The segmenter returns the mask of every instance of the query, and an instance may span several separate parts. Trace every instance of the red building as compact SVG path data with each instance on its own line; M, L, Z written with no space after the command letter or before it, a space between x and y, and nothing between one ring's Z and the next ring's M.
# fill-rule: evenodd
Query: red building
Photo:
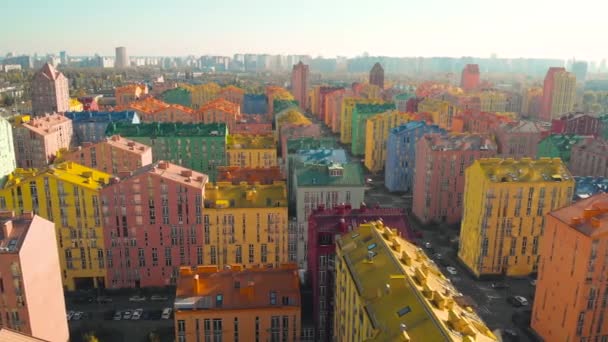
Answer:
M608 177L608 141L599 138L582 140L572 147L571 152L571 157L569 165L569 169L574 176Z
M98 101L101 96L84 96L77 99L83 104L83 111L100 111Z
M218 169L217 182L231 182L234 184L238 184L242 182L246 182L250 184L258 183L263 184L273 184L274 181L282 181L285 179L281 172L279 167L258 168L231 166L220 166Z
M307 260L310 284L313 292L313 317L315 322L317 341L330 341L332 335L333 313L331 304L334 297L334 279L335 236L349 232L361 224L369 221L381 219L387 226L397 229L400 236L411 239L409 222L404 210L397 208L367 208L363 202L360 209L352 209L350 204L343 204L330 209L325 209L322 205L312 212L308 222L308 249Z
M461 88L466 92L474 91L479 88L480 80L480 75L479 66L476 64L467 64L462 72L461 79Z
M370 84L378 86L381 90L384 89L384 70L380 63L376 62L370 71L369 78L369 82Z
M208 176L168 162L160 161L130 172L123 172L101 191L104 220L104 241L107 248L107 272L108 286L112 288L122 288L166 286L175 283L180 266L196 266L202 264L204 249L202 233L203 203Z
M309 66L304 64L300 61L299 63L293 66L291 78L291 90L293 95L295 99L298 103L301 108L308 109L308 90L309 70Z
M593 136L597 137L599 135L601 128L601 122L598 118L582 112L566 114L558 119L552 119L551 132L553 134L574 134L584 136Z

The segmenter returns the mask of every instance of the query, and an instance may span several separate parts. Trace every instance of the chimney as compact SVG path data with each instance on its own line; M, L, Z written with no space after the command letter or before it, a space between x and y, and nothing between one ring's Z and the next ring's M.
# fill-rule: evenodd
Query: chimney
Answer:
M120 136L118 135L113 135L111 138L111 140L116 142L120 140Z
M2 225L2 227L3 239L7 239L10 235L12 231L13 227L13 223L12 220L6 220Z
M193 277L194 284L193 285L193 289L194 289L196 294L198 294L200 290L199 279L199 275L197 274L196 273Z
M158 161L157 167L160 169L166 170L168 167L168 163L164 161L160 161L159 163Z
M182 170L181 171L181 176L186 177L191 177L192 175L192 170L186 169Z

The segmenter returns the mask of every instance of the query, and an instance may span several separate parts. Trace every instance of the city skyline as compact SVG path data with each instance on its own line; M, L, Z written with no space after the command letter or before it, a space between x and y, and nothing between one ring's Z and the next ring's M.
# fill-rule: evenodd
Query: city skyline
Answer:
M518 57L593 60L598 61L608 56L608 48L598 46L594 32L602 32L600 12L606 5L587 0L577 2L577 9L560 5L561 1L551 3L551 16L547 15L546 1L534 2L515 1L500 10L500 20L485 13L497 13L493 5L479 0L467 0L456 5L443 0L425 3L405 4L395 0L354 3L345 1L323 2L316 0L285 6L278 1L270 0L261 5L239 0L228 3L200 3L186 0L165 9L159 0L142 2L134 1L125 5L116 0L91 4L83 11L81 4L73 0L65 0L53 8L22 3L11 0L0 5L4 13L13 13L0 24L0 30L13 34L0 36L1 55L14 51L19 54L54 53L64 50L71 55L112 55L117 46L126 46L130 56L232 55L238 53L297 54L330 57L338 56L353 57L368 51L370 55L403 57L464 56L518 58ZM39 27L45 27L45 39L41 41ZM144 35L155 39L142 39Z

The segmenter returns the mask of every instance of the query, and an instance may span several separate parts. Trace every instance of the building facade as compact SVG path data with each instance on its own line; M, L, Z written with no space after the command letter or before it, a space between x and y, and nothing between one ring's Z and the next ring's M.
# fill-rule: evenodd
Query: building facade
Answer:
M120 111L110 112L88 111L82 112L68 112L64 113L64 116L71 120L74 134L73 139L76 143L73 145L81 145L86 142L94 143L105 140L106 136L105 133L109 124L113 122L121 122L135 124L139 124L140 122L138 114L134 111Z
M276 143L273 134L256 136L257 135L228 135L226 143L226 166L254 167L273 167L278 166Z
M365 153L366 123L367 119L377 114L379 114L396 109L394 103L386 103L378 105L370 104L356 104L352 114L351 133L351 153L357 156L361 156Z
M30 118L29 116L22 116L16 119L12 130L16 163L17 167L26 168L41 168L46 166L53 161L60 149L69 149L72 145L73 130L72 121L64 116L57 114L52 114L39 117Z
M463 196L465 184L464 172L476 159L494 157L497 152L496 145L490 136L475 134L448 134L444 135L435 133L425 135L416 143L416 155L415 170L413 180L413 204L412 211L419 221L425 224L432 222L454 224L461 221L463 207Z
M458 256L476 277L491 275L526 276L538 270L539 246L545 226L545 215L551 211L571 203L574 187L574 180L564 163L559 159L550 159L546 158L535 160L524 158L519 160L491 158L478 160L465 171L464 211L462 220Z
M340 116L340 142L344 144L350 144L352 141L352 132L353 112L357 104L373 104L380 105L384 103L383 101L375 99L369 99L344 97L342 105Z
M10 122L4 118L0 118L0 186L2 186L8 174L10 174L16 167L15 151L14 149L12 127Z
M608 142L604 139L586 139L579 142L571 148L571 157L569 165L572 175L579 176L608 177Z
M290 140L299 138L308 137L314 138L317 137L321 137L321 129L320 125L316 124L305 125L291 124L282 124L279 129L279 136L281 157L284 164L285 162L286 164L288 152L287 143Z
M413 181L416 159L416 143L424 134L431 133L437 133L444 134L445 130L436 125L430 125L423 121L412 121L403 125L393 128L390 133L387 142L387 148L385 170L385 186L391 192L403 191L408 192L413 189Z
M431 113L433 120L433 122L441 128L448 130L452 129L453 120L455 116L459 114L460 109L448 101L437 99L431 98L427 98L418 103L418 111L421 112Z
M608 264L608 237L606 233L608 226L608 194L599 194L551 212L546 217L547 223L540 246L541 260L536 287L531 326L545 341L560 340L579 340L592 341L604 339L608 336L608 322L604 318L607 313L608 283L605 270ZM564 274L567 274L568 281L563 281Z
M241 105L242 107L245 91L240 88L233 86L228 86L223 88L218 92L217 96L218 98L222 98L233 103L238 105L240 109Z
M497 341L498 339L485 324L472 308L460 304L461 295L427 256L416 246L399 237L396 230L384 225L381 221L374 221L360 225L351 232L338 238L336 245L335 310L333 326L333 336L336 341Z
M116 87L114 92L115 94L116 103L117 107L126 106L144 97L148 94L148 86L141 84L127 84L127 85Z
M308 108L308 102L309 72L309 66L304 64L300 61L299 63L293 66L291 77L291 83L292 93L295 99L299 104L304 109Z
M537 155L538 145L544 136L548 135L549 131L549 127L541 123L525 120L521 120L502 124L496 130L496 139L499 156L506 158L514 158L516 159L528 157L532 158Z
M576 78L573 74L568 72L562 67L551 67L548 71L544 80L543 95L541 106L541 111L539 119L546 122L551 122L552 119L557 118L564 114L571 112L574 108L576 92Z
M568 164L571 157L571 151L574 145L586 138L584 137L572 134L552 134L541 140L538 145L537 158L545 157L552 158L560 158L564 163Z
M241 116L239 105L222 98L220 98L208 102L197 110L198 121L206 124L213 123L225 123L228 128L228 132L233 132L238 120Z
M32 112L36 115L41 115L59 112L63 113L69 110L69 81L63 74L55 69L50 63L46 63L34 76L31 84Z
M460 87L466 92L476 91L479 87L480 81L480 75L479 66L476 64L467 64L462 70Z
M215 99L220 91L221 87L215 83L211 82L200 85L192 85L190 89L191 89L191 96L192 106L194 109L198 109L207 103Z
M395 110L375 115L366 120L364 162L365 167L370 171L375 173L383 170L386 162L386 146L389 134L392 129L408 122L412 119L413 114Z
M384 89L384 70L380 63L376 62L378 63L375 63L370 71L369 76L369 84L374 85L380 88L380 89Z
M53 223L29 212L18 216L12 211L2 211L0 215L0 223L2 236L0 240L0 268L3 302L3 310L5 314L0 315L0 323L5 327L51 342L64 342L69 340L69 332L66 319L66 311L62 285L61 270L55 239L55 232Z
M602 124L599 118L586 113L570 113L572 114L565 115L559 118L552 120L551 133L556 134L573 134L585 136L599 136Z
M232 342L245 341L280 341L293 342L300 341L301 325L301 307L299 279L295 265L287 264L277 268L245 268L240 265L233 265L228 269L222 270L216 266L200 266L194 270L185 267L181 268L176 291L176 298L174 303L176 340L180 342L211 340Z

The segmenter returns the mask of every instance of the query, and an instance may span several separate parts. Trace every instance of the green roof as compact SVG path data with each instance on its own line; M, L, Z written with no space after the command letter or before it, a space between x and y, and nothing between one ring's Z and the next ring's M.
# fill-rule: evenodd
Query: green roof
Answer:
M358 113L362 114L371 113L380 113L395 109L396 108L394 103L375 104L365 103L356 103L355 106L354 110Z
M402 93L395 96L396 101L397 100L407 100L415 96L414 94L410 93Z
M288 139L287 142L287 148L288 154L292 154L296 153L300 150L305 150L328 149L338 148L338 144L335 138L328 137L324 138L312 137L300 137L302 138Z
M296 100L286 100L277 99L273 100L273 111L274 113L278 113L290 107L298 107L298 104Z
M569 134L554 134L548 136L539 143L544 144L549 144L555 147L560 151L570 151L573 145L574 145L585 138L579 135Z
M225 123L213 123L209 124L197 123L144 123L136 124L121 122L109 123L107 130L105 135L109 136L117 134L126 137L153 137L198 136L207 137L214 136L223 137L227 135L227 128Z
M358 163L334 164L310 164L301 166L296 172L297 174L297 186L364 186L364 176L361 164L357 162ZM329 176L329 169L337 166L343 168L342 176Z

